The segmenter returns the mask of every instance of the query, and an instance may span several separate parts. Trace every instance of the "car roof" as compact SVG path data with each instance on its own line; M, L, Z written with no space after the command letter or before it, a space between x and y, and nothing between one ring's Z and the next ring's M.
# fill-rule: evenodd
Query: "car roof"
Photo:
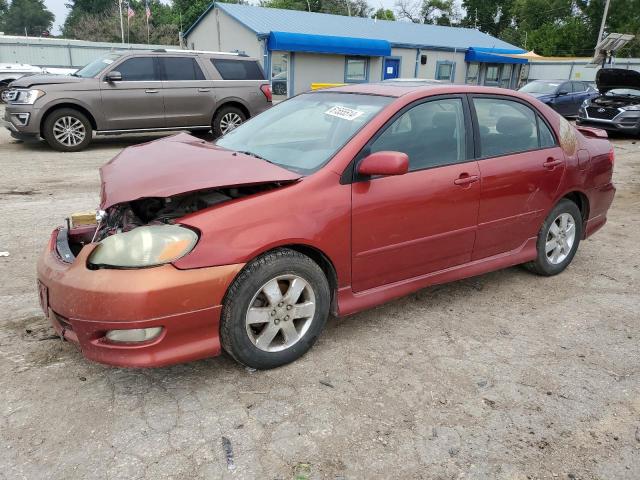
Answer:
M405 82L407 83L380 82L376 83L370 83L354 84L318 90L309 93L325 92L327 91L343 93L349 93L395 97L401 97L407 95L413 95L417 97L424 96L448 94L475 93L479 93L518 97L519 98L528 98L528 96L512 90L495 87L489 87L473 85L455 84L430 84Z

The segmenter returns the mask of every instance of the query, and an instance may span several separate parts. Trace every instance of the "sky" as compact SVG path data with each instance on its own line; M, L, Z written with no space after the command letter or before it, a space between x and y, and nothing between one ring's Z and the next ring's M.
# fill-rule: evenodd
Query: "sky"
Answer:
M60 27L64 24L68 11L65 5L69 0L44 0L44 2L47 7L55 16L54 27L52 32L55 36L60 33ZM370 5L374 8L379 8L381 4L386 8L393 8L395 4L396 0L368 0ZM164 0L163 3L169 3L169 0Z

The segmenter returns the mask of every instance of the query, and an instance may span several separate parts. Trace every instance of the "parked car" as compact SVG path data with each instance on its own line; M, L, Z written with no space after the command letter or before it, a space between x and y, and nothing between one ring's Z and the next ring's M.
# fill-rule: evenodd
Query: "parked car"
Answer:
M272 91L274 95L287 95L287 71L284 71L277 74L272 78L271 85Z
M90 144L93 134L115 134L169 130L212 131L218 137L271 106L271 91L262 69L256 60L239 54L170 50L112 52L94 61L70 76L50 75L34 75L15 80L4 96L8 103L4 123L14 138L28 141L43 138L55 149L62 151L76 151L84 149Z
M26 64L10 63L0 63L0 103L4 103L4 93L8 88L10 83L25 75L31 75L37 73L41 73L42 69L36 66Z
M86 358L109 364L127 366L158 366L218 355L222 348L243 364L256 368L271 368L291 362L305 353L319 337L330 312L344 317L430 285L452 281L519 264L544 277L561 273L572 261L580 243L603 226L616 189L612 186L613 150L603 130L574 127L548 107L523 94L503 89L456 85L399 87L381 84L361 84L305 93L283 102L223 136L214 146L184 133L125 150L101 168L102 193L98 224L61 227L54 230L37 266L42 307L59 335L79 345Z
M581 106L577 120L579 125L591 126L617 132L640 136L640 72L632 70L607 68L599 70L596 75L596 84L600 94L594 98L585 101Z
M592 87L588 82L580 81L550 80L535 80L521 87L519 91L532 95L555 110L561 115L569 117L574 117L578 115L578 111L583 102L598 95L597 90Z

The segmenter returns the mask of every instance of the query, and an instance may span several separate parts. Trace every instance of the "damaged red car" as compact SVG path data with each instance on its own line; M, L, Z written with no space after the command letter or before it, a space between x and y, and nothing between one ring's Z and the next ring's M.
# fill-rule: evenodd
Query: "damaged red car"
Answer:
M540 275L557 275L571 263L580 243L604 225L616 190L612 184L613 150L604 131L573 127L547 106L526 95L501 89L450 85L407 85L367 84L306 93L285 101L226 134L214 145L185 134L128 148L101 169L101 204L94 223L73 215L65 226L55 229L38 265L38 282L42 307L59 336L77 344L86 358L112 365L137 367L160 366L218 355L224 349L240 363L260 369L281 366L303 355L319 337L329 315L349 315L428 286L520 264Z

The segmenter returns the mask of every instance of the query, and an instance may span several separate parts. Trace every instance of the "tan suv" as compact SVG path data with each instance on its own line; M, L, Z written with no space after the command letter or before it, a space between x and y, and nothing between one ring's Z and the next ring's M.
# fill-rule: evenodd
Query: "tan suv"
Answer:
M156 50L141 52L113 52L95 60L70 76L52 75L34 75L21 78L11 83L9 90L3 92L3 98L7 103L4 124L14 138L27 141L43 138L57 151L78 151L88 146L94 133L98 135L167 130L213 131L215 137L223 134L271 106L271 89L257 60L241 54L179 50Z

